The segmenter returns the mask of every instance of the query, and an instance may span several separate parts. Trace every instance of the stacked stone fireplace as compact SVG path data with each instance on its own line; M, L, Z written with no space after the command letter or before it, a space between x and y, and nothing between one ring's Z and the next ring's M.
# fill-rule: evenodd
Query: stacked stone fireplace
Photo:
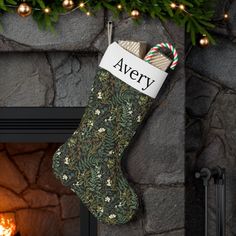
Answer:
M172 22L161 23L157 20L145 20L139 25L135 25L129 17L125 16L121 19L115 21L114 32L114 40L124 40L147 41L150 46L163 41L174 41L181 56L180 64L177 70L166 82L163 89L154 104L153 111L140 134L132 144L124 160L123 165L129 179L132 183L140 199L140 209L134 220L126 225L118 226L109 226L98 223L98 236L183 236L185 232L184 203L184 104L185 80L183 66L184 38L184 30L176 27ZM48 32L39 31L31 18L23 19L16 15L7 15L3 17L3 25L7 26L0 36L0 107L5 108L20 107L35 108L69 108L86 107L90 89L94 79L99 61L107 46L106 20L111 18L109 13L99 12L95 17L86 17L81 13L75 12L61 18L56 28L56 35ZM4 214L10 214L15 220L17 227L22 236L78 236L82 215L79 215L79 200L72 192L62 186L53 176L51 166L52 156L59 144L48 143L46 138L39 143L22 143L20 138L14 143L3 142L0 146L0 212Z

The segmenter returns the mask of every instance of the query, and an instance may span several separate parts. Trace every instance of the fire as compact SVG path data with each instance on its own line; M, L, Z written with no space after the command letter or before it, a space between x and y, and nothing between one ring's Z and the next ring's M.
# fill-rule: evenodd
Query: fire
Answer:
M16 228L16 227L15 223L13 219L4 217L0 215L0 236L13 236L15 232Z

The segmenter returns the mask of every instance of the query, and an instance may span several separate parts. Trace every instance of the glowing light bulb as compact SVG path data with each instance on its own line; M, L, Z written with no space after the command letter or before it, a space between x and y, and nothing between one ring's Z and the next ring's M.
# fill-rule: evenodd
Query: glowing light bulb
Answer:
M86 3L83 2L79 3L79 7L82 8L86 7L85 6L85 4Z
M43 9L43 12L46 14L50 14L51 13L51 9L48 7L47 7Z
M179 7L179 9L184 10L185 10L185 6L182 4L180 4Z
M178 6L176 4L172 2L170 5L170 7L174 9L175 8Z
M118 4L117 7L120 11L122 9L122 5L120 4Z

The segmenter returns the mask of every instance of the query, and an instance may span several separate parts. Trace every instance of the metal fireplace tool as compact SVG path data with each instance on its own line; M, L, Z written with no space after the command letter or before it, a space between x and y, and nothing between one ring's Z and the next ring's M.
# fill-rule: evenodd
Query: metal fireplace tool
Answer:
M199 171L201 172L196 172L195 175L196 178L200 178L203 180L203 184L205 189L205 236L208 236L208 186L211 179L213 178L216 189L215 193L216 199L216 236L226 236L226 228L225 230L226 220L225 216L226 214L226 188L225 183L226 185L225 176L225 169L218 166L212 169L207 168L203 168Z

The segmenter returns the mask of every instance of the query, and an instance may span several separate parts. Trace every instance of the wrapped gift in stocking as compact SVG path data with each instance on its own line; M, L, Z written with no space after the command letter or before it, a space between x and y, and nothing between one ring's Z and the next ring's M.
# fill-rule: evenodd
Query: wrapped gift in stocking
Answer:
M79 127L68 141L58 149L53 158L53 167L55 175L66 186L72 189L95 217L101 222L111 224L123 224L131 220L140 205L136 194L122 173L121 161L124 151L129 144L136 131L142 122L156 96L167 76L166 70L169 66L173 70L178 59L175 49L169 44L160 44L153 48L147 55L143 61L141 58L146 44L132 42L120 41L119 44L113 43L109 46L103 57L93 85L89 99L88 105L83 116ZM173 62L158 51L164 47L170 48L174 56Z

